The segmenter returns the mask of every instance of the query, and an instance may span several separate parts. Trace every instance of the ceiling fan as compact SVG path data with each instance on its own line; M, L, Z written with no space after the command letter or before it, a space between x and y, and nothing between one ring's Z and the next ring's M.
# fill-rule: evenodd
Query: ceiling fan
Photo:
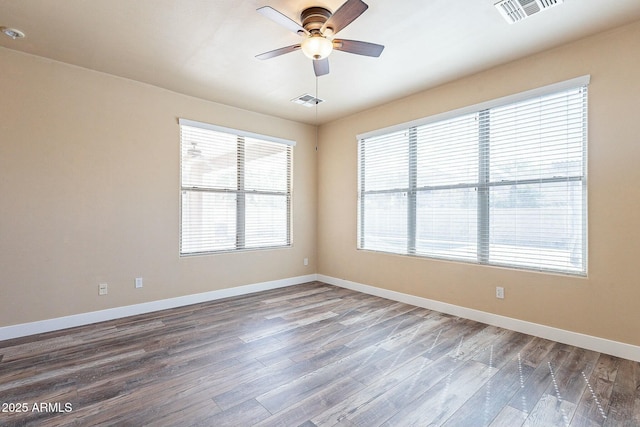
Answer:
M329 62L327 57L334 49L349 53L373 57L379 57L385 46L368 42L331 38L347 26L367 10L368 5L360 0L348 0L333 13L324 7L310 7L303 10L300 17L301 24L291 19L280 12L268 6L262 7L256 10L261 14L304 38L301 43L281 48L256 55L258 59L264 60L298 50L302 50L306 56L312 59L315 75L320 76L329 74Z

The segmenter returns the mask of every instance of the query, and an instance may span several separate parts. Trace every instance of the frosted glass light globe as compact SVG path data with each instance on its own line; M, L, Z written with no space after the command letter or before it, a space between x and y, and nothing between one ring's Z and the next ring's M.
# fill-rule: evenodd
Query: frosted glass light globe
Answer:
M301 44L301 48L304 54L308 57L315 60L323 59L327 57L331 53L333 49L333 45L332 41L320 35L312 35L304 40Z

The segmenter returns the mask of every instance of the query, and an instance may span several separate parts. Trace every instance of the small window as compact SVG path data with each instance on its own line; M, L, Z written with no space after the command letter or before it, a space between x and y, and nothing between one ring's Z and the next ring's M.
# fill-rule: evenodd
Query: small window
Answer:
M293 142L188 120L180 119L181 151L181 208L180 255L188 255L251 249L286 247L291 245L291 182Z
M587 79L582 78L511 97L359 137L358 153L359 179L358 248L369 250L463 261L500 266L585 275L587 263L587 183L586 179L587 127Z

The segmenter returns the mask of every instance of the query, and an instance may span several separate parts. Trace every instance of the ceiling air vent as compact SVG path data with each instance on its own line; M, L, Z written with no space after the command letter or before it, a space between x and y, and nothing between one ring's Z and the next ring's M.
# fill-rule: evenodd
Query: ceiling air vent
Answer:
M511 24L522 20L532 15L561 3L565 0L502 0L494 4L495 6L506 20Z
M291 98L291 102L302 105L306 107L311 107L321 103L325 101L323 100L315 97L309 94L304 94L292 99Z

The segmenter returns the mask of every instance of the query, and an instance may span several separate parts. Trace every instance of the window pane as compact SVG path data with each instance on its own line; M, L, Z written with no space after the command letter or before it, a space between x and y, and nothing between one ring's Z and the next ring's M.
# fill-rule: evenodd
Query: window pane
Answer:
M491 174L491 181L536 179L552 177L581 176L582 172L585 127L583 101L579 88L572 91L543 97L493 109L490 114Z
M457 259L469 259L473 261L476 257L477 224L476 189L456 189L419 192L417 197L416 232L416 254Z
M288 204L286 195L280 196L252 194L246 195L245 238L245 247L250 248L277 246L288 245Z
M236 194L213 193L182 190L182 204L181 253L193 253L217 250L227 250L234 249L236 244Z
M473 183L478 181L478 126L477 113L420 127L416 130L417 136L417 187L467 183Z
M383 194L373 194L364 196L364 215L362 220L364 243L362 247L367 249L374 250L398 253L407 253L407 193L385 193Z
M182 126L181 131L182 142L181 146L182 156L182 187L188 187L227 189L237 189L237 145L236 136L204 129Z
M495 264L519 266L549 270L581 271L585 268L583 259L584 211L583 189L581 181L502 186L491 189L490 254L490 262Z
M245 189L250 190L257 190L286 192L288 189L288 152L290 148L285 145L277 143L273 143L246 138L244 159L245 163Z
M364 166L364 190L369 191L393 189L404 189L408 188L408 156L409 152L408 137L408 131L403 131L390 134L380 138L368 140L366 145L360 145L361 166Z

